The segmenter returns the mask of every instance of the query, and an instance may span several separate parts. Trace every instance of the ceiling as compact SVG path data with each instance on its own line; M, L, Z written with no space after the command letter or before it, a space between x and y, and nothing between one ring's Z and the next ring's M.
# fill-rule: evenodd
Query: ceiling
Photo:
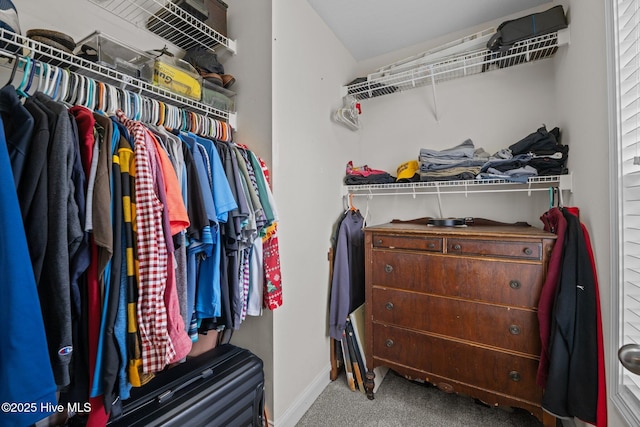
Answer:
M548 0L328 0L306 0L358 61L370 58L455 32L469 28L550 2Z

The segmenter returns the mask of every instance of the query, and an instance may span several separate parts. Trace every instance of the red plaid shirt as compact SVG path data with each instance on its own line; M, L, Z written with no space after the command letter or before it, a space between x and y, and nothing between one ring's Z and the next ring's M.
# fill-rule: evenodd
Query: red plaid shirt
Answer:
M141 342L141 350L143 373L159 372L175 357L175 350L169 336L168 329L167 312L164 300L165 289L167 284L167 270L168 254L163 229L163 206L157 196L155 175L158 171L154 142L150 137L146 128L139 122L128 119L122 111L115 112L120 122L126 126L135 142L135 156L136 178L135 182L137 245L137 250L139 261L139 274L137 316Z

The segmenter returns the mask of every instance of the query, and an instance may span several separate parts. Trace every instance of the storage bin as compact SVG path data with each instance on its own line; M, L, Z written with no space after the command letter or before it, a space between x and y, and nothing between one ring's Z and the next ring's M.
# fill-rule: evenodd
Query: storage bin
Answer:
M184 60L163 56L155 60L153 78L153 84L165 88L174 93L199 101L202 95L202 79L194 68Z
M231 98L235 97L235 92L233 92L220 86L208 82L204 79L202 90L202 98L201 102L215 108L227 111L235 111L235 101Z
M75 55L99 64L113 69L136 78L151 82L153 75L154 56L129 46L106 34L96 31L80 41L76 44Z
M208 19L205 22L207 25L219 33L226 37L227 35L227 13L228 5L224 1L220 0L204 0L209 13Z

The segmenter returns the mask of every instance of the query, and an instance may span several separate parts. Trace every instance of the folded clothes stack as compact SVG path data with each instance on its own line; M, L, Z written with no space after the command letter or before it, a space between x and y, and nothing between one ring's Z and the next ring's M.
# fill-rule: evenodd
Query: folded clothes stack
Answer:
M474 179L480 171L482 166L489 160L490 156L481 148L476 149L471 139L467 139L462 143L456 146L441 151L424 148L420 150L419 161L420 159L420 181L426 181L468 180Z
M373 169L366 165L362 166L353 166L353 161L348 161L346 169L346 174L343 182L347 185L381 184L392 183L397 179L385 171Z
M420 165L420 181L429 181L462 180L485 179L500 179L520 183L527 182L528 178L534 176L540 176L559 175L568 173L566 166L569 147L560 143L560 131L557 127L549 131L543 126L536 131L508 147L490 155L481 148L476 148L470 138L456 146L441 151L422 148L419 155Z

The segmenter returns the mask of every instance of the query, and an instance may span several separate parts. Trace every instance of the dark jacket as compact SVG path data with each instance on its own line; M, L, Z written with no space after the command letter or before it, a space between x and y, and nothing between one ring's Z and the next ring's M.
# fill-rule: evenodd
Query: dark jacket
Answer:
M30 113L21 103L13 86L8 85L0 89L0 114L4 123L6 142L10 158L16 188L20 185L21 179L23 174L28 167L28 157L34 125L34 120Z
M28 245L36 282L39 284L46 250L48 230L47 181L47 155L50 136L49 122L46 112L39 107L32 97L25 101L25 107L34 118L34 130L32 134L31 148L28 154L27 160L29 167L25 172L17 189Z
M48 183L48 233L46 253L39 288L40 297L54 375L57 385L63 387L70 383L69 365L73 349L72 340L70 259L74 256L83 237L83 233L78 214L78 209L74 196L74 185L72 179L75 156L73 141L74 135L66 108L43 93L36 93L34 96L42 108L53 113L56 118L55 130L50 137L47 163Z
M559 417L575 417L595 425L598 399L598 361L596 280L580 222L576 215L563 208L563 215L567 222L567 227L565 236L561 278L558 286L553 313L551 328L549 373L542 401L542 405L545 410Z

